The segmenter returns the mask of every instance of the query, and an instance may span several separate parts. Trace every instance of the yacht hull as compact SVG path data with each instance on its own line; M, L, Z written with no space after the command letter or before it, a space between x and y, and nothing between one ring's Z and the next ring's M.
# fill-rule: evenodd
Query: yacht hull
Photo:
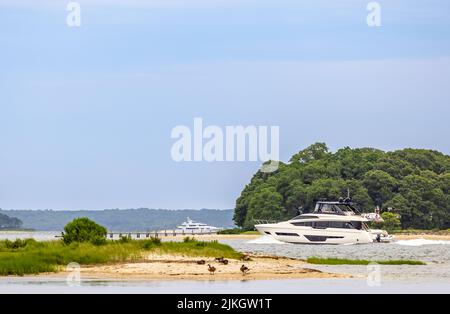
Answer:
M288 243L309 244L328 244L332 245L347 244L357 244L374 243L373 236L370 232L363 230L350 230L334 229L330 228L326 229L317 229L306 227L293 227L284 226L281 224L261 224L254 227L263 235L269 235L277 240Z

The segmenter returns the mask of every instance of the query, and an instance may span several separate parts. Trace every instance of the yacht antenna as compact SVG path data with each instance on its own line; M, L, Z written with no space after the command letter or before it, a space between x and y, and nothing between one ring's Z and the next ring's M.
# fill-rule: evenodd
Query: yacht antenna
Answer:
M346 203L351 203L352 201L350 195L350 190L351 189L347 188L347 196L344 201Z

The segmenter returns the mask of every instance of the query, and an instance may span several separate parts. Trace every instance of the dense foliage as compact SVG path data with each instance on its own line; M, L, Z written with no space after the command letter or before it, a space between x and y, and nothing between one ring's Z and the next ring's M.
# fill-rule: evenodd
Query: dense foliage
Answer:
M380 206L383 211L390 211L401 216L401 228L411 228L428 229L437 228L442 229L450 227L450 156L435 151L419 149L406 149L390 152L369 148L353 149L346 147L332 154L324 143L316 143L294 155L288 164L282 163L276 172L270 173L257 172L236 201L234 220L237 225L246 228L252 228L256 219L277 220L291 218L297 214L300 208L303 212L312 211L317 200L335 200L346 195L349 188L353 200L359 204L359 208L364 212L372 212L375 206Z
M82 243L103 244L107 241L105 238L107 231L104 227L99 225L93 221L87 218L77 218L70 222L64 227L63 240L64 244L70 244L74 242Z
M19 219L14 217L10 217L4 214L0 213L0 230L13 229L18 229L22 227L22 221Z
M381 214L383 219L382 227L387 230L390 231L396 230L400 228L401 224L401 222L399 218L399 215L396 214L391 212L385 212Z

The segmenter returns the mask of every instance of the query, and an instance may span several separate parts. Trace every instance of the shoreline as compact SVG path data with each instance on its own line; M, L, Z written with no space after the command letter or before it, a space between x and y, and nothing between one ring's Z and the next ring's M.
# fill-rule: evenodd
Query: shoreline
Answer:
M194 234L192 235L178 235L174 236L172 235L162 236L158 237L163 240L169 240L182 241L185 237L190 236L202 241L227 240L253 240L263 236L264 235L258 234L218 234L198 235ZM406 230L405 233L392 233L394 240L411 240L415 239L438 240L445 240L450 241L450 233L446 234L439 233L430 233L426 232L422 233L408 233ZM14 231L10 230L0 230L0 234L7 234L22 233L26 234L41 233L45 233L49 234L54 233L59 235L61 232L53 231L40 231L32 230L34 231L18 230ZM57 240L56 236L53 240Z
M200 240L208 241L219 240L231 240L235 239L242 240L251 240L256 239L264 235L258 234L222 234L200 235L192 234L194 235L178 235L174 236L170 235L165 236L161 236L158 238L165 240L182 240L188 236L196 238ZM392 233L395 239L399 240L403 240L416 239L421 238L429 240L450 240L450 234L430 233ZM39 233L58 233L51 231L26 231L22 230L20 231L0 230L0 234L5 234L24 233L28 234ZM55 237L55 240L59 239Z
M236 281L261 280L310 279L330 279L337 278L344 279L359 277L346 271L345 267L340 268L323 268L323 264L310 264L303 259L271 255L264 255L260 253L244 253L252 259L244 262L235 255L228 255L228 265L224 265L217 262L214 257L220 257L221 251L206 256L179 252L170 253L159 250L146 253L133 261L125 261L94 265L81 265L80 270L81 279L88 281L171 281L176 280L197 281ZM56 273L42 273L34 275L16 276L1 276L0 280L13 280L19 278L41 281L51 280L64 281L75 273L72 271L66 271L65 266L59 266ZM256 234L246 235L198 235L193 238L199 241L230 240L234 239L247 240L257 239L262 236ZM449 240L450 235L395 235L395 240L409 240L421 238L436 240L440 239ZM161 240L178 242L182 241L184 237L166 236ZM244 263L251 271L244 276L239 269ZM208 263L217 268L217 272L213 275L208 272ZM196 263L203 260L203 264Z
M200 257L190 257L179 255L172 255L151 253L142 260L138 261L100 265L83 265L80 269L81 280L98 281L170 281L174 280L213 281L271 280L282 279L313 279L354 278L350 275L325 272L312 268L314 265L308 264L302 260L284 257L255 255L250 255L251 261L229 260L228 266L216 262L214 258ZM65 279L74 272L61 271L56 273L46 273L25 277L29 278L46 280L55 279ZM251 270L245 276L241 273L240 268L243 263ZM207 263L217 268L215 274L209 273ZM17 276L8 276L1 279L18 278ZM196 264L201 260L205 260L205 265Z

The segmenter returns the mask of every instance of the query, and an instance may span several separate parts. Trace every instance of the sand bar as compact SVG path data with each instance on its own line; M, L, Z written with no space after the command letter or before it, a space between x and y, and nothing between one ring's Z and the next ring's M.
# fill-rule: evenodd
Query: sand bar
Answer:
M310 268L311 266L301 260L281 257L263 256L252 255L250 261L230 260L227 266L217 262L212 258L149 254L145 259L137 262L133 262L103 265L87 266L83 265L81 268L81 278L92 280L124 280L128 281L133 280L139 281L156 280L258 280L281 279L322 278L349 278L349 275L337 274L322 272L318 270ZM52 274L39 275L39 277L59 277L67 275L69 273L63 272ZM250 270L245 276L240 271L241 264L245 264ZM215 273L211 274L208 270L208 263L217 268ZM201 260L205 261L206 265L200 265L196 263Z

